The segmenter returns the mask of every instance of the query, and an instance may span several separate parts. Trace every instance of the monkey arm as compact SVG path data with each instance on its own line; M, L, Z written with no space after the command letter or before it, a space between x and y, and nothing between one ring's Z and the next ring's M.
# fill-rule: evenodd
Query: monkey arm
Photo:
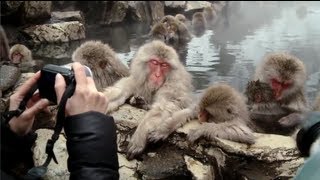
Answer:
M130 97L132 95L135 88L134 80L130 77L125 77L120 80L113 86L105 88L103 92L108 99L109 101L107 112L110 112L115 110L120 106L125 103L126 99Z
M217 124L212 122L210 123L204 123L199 127L190 131L188 134L188 139L192 142L196 141L197 139L201 137L205 137L211 140L215 139L215 137L225 139L242 143L250 144L254 144L255 142L255 138L251 129L242 123L239 123L239 119L230 122L226 122Z

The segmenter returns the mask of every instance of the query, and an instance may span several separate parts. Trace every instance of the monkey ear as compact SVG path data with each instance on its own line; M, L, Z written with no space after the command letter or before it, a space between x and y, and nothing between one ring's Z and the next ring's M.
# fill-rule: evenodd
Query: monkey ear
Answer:
M107 65L107 62L101 61L99 63L100 68L105 69Z

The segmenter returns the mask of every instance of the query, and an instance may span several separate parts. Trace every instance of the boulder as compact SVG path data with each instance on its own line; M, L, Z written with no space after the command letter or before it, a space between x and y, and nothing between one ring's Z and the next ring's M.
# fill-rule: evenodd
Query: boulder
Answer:
M204 7L211 6L211 3L210 3L206 1L187 1L185 11L186 12L197 10L200 10L204 8Z
M24 1L2 1L0 2L1 4L1 13L0 11L1 16L4 16L9 15L18 11L19 7L22 6Z
M197 121L192 121L188 123L169 136L167 140L155 143L149 143L144 153L136 160L129 161L125 158L126 146L130 137L141 119L145 116L146 111L132 107L128 105L123 105L115 112L111 114L114 118L117 125L118 137L118 153L120 168L120 179L175 179L180 178L189 179L193 178L198 179L262 179L288 179L294 177L297 170L303 163L304 159L300 157L296 147L295 140L290 137L278 135L255 133L257 140L252 146L218 138L213 141L208 141L200 138L199 142L193 144L187 141L186 134L192 129L200 125ZM59 174L59 178L64 179L68 178L67 168L66 163L59 163L63 165L59 167L52 163L49 166L50 171ZM66 151L60 150L55 154L59 157L58 162L67 158ZM36 152L34 156L40 157L44 156L44 145ZM56 146L63 150L63 146L58 143L66 144L62 135ZM38 138L42 136L47 136L45 131L39 131ZM39 158L34 158L40 165ZM40 146L40 142L35 145ZM44 140L42 144L47 143Z
M63 43L58 43L44 44L40 44L34 47L32 50L33 55L40 57L45 60L45 59L49 58L52 59L68 59L69 61L70 62L72 54L75 49L81 45L81 42L79 41L71 41L73 42ZM60 61L60 63L62 63L61 60Z
M130 16L128 17L132 18L133 21L140 22L150 22L151 20L150 13L148 7L148 2L144 1L128 1L129 9Z
M163 16L164 18L165 13L164 15L164 3L160 1L149 1L149 5L151 10L151 15L153 23L154 22L156 22L160 21Z
M22 13L23 19L25 22L29 22L34 23L40 22L45 20L50 19L51 15L51 9L52 1L24 1L23 11Z
M24 33L30 38L32 42L36 44L45 43L67 42L74 40L78 40L86 38L85 37L85 28L83 24L77 21L72 21L70 22L65 22L50 24L37 25L29 27L23 30Z
M20 77L21 73L20 69L17 67L9 65L1 65L0 68L0 90L3 92L9 89L14 86Z
M84 17L81 11L66 11L62 12L60 11L56 11L51 13L51 21L55 22L56 21L65 21L63 22L70 21L78 21L84 24Z

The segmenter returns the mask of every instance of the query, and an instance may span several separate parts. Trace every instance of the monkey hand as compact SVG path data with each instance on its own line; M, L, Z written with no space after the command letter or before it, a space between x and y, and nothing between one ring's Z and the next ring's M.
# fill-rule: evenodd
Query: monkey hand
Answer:
M201 129L199 128L195 129L191 129L188 134L187 137L189 141L193 143L202 136L203 133Z
M131 160L136 156L142 153L145 147L147 142L143 138L140 139L139 137L134 135L128 145L127 152L127 159L130 160Z
M304 119L302 114L298 113L292 113L288 115L284 117L283 117L279 120L278 121L281 126L286 127L294 127L299 125L303 122L303 118Z
M129 101L129 104L135 107L147 110L151 109L150 108L146 101L145 101L144 97L140 96L132 96Z
M160 129L156 129L152 131L149 133L149 137L148 139L153 142L156 142L160 140L165 140L168 136L170 133L168 129L163 129L164 128Z

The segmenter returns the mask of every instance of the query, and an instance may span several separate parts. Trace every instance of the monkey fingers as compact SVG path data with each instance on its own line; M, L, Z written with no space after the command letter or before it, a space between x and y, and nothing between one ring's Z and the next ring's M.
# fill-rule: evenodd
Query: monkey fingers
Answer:
M195 128L197 129L192 129L188 132L187 139L191 142L193 143L203 135L201 128Z

